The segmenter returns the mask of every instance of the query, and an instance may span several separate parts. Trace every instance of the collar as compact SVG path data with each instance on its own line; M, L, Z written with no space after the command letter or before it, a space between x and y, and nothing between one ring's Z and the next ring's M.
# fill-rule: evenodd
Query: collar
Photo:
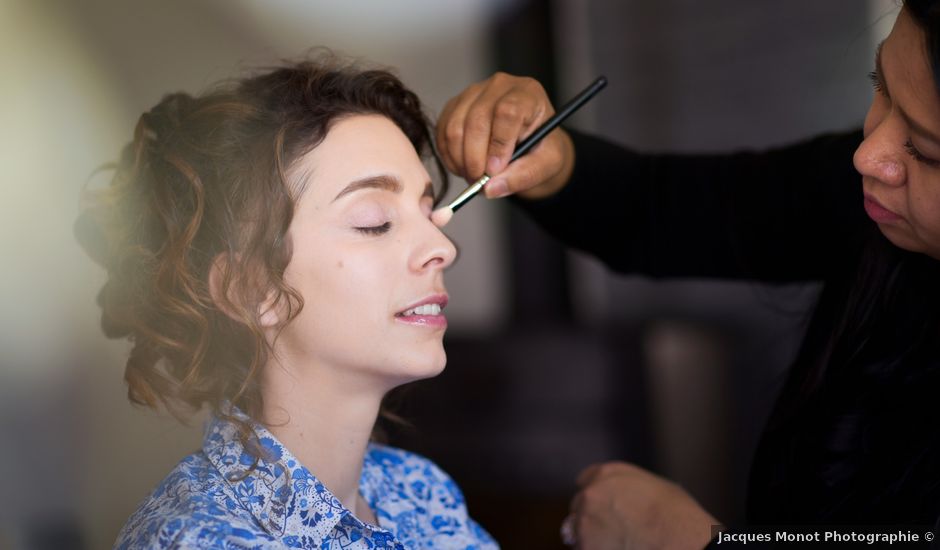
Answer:
M304 466L263 426L250 420L248 416L232 404L228 409L232 417L251 423L252 435L263 451L254 469L255 458L245 448L239 439L237 425L230 420L213 416L207 427L202 449L208 459L224 478L241 506L248 511L270 535L281 538L287 533L300 538L311 537L315 540L325 540L332 537L334 529L342 522L341 528L357 528L370 531L375 530L359 520ZM364 471L374 469L367 457ZM373 494L369 504L375 506Z

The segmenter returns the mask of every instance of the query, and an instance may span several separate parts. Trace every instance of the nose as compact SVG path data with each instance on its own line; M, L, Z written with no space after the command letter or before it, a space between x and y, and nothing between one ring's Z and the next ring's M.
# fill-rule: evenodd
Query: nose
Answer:
M416 241L421 244L415 248L412 263L412 269L416 271L422 271L430 269L438 269L442 270L452 265L456 258L457 252L455 245L441 230L428 219L422 222L419 235Z
M895 113L888 113L876 118L871 110L866 119L866 137L857 149L853 157L853 162L856 169L863 177L870 178L891 186L901 186L906 182L905 153L903 146L907 138L903 127Z

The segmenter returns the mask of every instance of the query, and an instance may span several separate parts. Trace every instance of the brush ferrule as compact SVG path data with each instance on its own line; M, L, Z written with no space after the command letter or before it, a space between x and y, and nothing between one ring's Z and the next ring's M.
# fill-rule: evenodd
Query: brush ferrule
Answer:
M464 204L479 192L490 179L490 176L484 174L481 178L468 187L453 200L448 206L454 213Z

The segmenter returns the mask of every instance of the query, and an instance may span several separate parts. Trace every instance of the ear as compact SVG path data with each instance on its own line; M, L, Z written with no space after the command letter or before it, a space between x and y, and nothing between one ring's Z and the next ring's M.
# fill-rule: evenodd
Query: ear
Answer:
M272 328L280 325L281 321L275 298L275 294L273 291L268 293L267 297L259 307L259 321L262 327L267 328Z
M225 282L227 271L231 266L230 258L228 253L220 253L213 260L209 272L208 282L210 295L215 305L224 313L232 319L241 320L242 318L236 314L234 304L227 292L232 288L225 288ZM281 324L275 297L273 290L258 307L258 313L259 322L263 328L270 328Z

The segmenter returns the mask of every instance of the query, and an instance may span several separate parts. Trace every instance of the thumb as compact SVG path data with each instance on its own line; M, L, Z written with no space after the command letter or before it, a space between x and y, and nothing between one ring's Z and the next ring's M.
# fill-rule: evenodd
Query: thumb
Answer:
M554 171L548 166L533 152L533 154L523 156L510 164L505 170L492 178L484 187L484 192L488 198L500 198L512 194L527 191L550 179Z

